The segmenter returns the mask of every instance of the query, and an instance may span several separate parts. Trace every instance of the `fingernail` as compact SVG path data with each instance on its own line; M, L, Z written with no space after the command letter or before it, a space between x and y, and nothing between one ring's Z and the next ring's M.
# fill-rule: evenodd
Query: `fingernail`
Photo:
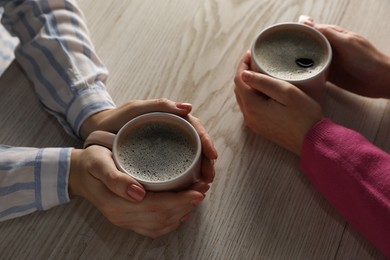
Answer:
M200 204L204 199L204 197L202 198L196 199L191 201L191 203L190 201L191 205L196 206Z
M145 194L145 190L141 187L138 186L134 184L133 184L129 186L128 190L128 194L132 199L136 201L140 201L144 198Z
M188 103L176 103L176 107L180 109L192 109L192 104Z
M253 75L253 72L246 70L244 72L243 70L241 77L242 75L242 79L246 82L249 82L251 79Z
M206 186L204 187L206 188L204 188L202 193L205 194L210 188L210 186L208 185Z

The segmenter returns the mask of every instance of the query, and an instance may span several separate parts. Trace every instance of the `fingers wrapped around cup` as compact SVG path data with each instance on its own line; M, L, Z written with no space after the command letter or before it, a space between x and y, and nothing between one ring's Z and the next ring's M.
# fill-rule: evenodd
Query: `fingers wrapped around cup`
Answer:
M146 190L153 191L176 191L185 189L200 179L201 167L201 157L202 147L199 135L195 129L187 120L173 114L161 112L152 112L136 117L123 126L116 135L108 132L98 131L91 133L85 142L85 147L94 144L102 145L112 149L113 157L118 169L132 177L144 186Z

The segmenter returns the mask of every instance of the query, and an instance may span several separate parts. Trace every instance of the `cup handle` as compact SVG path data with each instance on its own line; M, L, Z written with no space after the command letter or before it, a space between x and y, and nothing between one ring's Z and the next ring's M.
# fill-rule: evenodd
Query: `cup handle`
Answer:
M114 140L116 135L112 133L105 131L98 130L93 132L92 132L86 139L83 146L84 149L92 145L98 145L103 146L111 150L112 149Z

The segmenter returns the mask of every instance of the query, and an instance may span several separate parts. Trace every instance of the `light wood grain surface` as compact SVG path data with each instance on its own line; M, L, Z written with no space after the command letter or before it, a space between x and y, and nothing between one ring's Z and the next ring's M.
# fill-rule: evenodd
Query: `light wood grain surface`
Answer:
M154 0L84 0L78 2L85 14L97 52L111 71L107 87L118 106L131 99L168 98L172 100L193 103L193 115L200 118L214 139L219 155L216 165L217 176L204 202L178 230L161 238L153 240L113 226L89 203L81 199L75 199L69 204L16 219L0 223L0 259L384 259L383 255L349 226L313 187L297 166L299 157L255 135L243 125L243 120L233 93L233 77L239 60L258 31L271 24L297 20L300 14L310 14L317 22L337 24L363 35L384 51L390 53L390 0L207 0L203 1L185 0L158 1ZM67 136L57 122L42 110L28 81L17 64L13 63L0 80L1 132L1 143L18 146L81 146L79 142ZM328 86L324 109L326 114L338 123L358 131L384 150L390 152L390 105L387 100L363 98L343 91L333 86Z

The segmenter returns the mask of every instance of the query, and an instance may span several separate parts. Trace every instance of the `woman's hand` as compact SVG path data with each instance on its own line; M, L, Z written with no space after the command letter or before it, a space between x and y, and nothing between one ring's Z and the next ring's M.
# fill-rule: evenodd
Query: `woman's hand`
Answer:
M329 81L342 88L360 95L376 98L390 98L390 57L381 52L376 48L365 38L355 33L346 30L340 27L334 25L316 24L310 20L306 20L304 23L317 29L324 34L331 44L333 51L333 60L330 68Z
M295 86L287 82L270 77L250 70L251 53L248 51L243 58L240 63L235 76L235 92L236 98L244 117L245 123L255 132L277 144L299 155L303 143L304 137L311 127L323 117L320 105Z
M170 232L179 227L181 223L187 219L190 213L197 205L203 201L204 195L200 192L191 190L175 193L171 192L159 193L145 192L141 186L129 176L117 170L115 164L112 159L112 154L110 150L100 146L93 145L83 150L73 149L71 157L71 167L69 181L69 191L70 195L81 196L89 201L112 223L120 227L131 230L145 236L155 238Z

